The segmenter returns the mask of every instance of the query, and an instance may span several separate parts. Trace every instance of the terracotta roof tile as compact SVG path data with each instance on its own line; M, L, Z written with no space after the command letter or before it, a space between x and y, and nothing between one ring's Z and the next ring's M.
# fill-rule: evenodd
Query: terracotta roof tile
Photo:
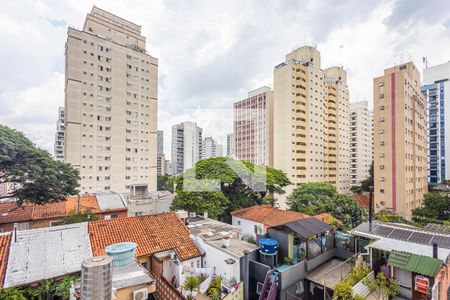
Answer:
M358 206L362 207L363 208L368 209L369 207L369 195L367 194L355 194L353 196Z
M5 277L8 258L10 242L11 240L11 234L2 234L4 235L0 235L0 288L4 287L3 286Z
M100 211L96 196L81 196L80 199L80 208L81 210L86 209L91 209L93 213L99 213ZM76 197L68 197L66 201L66 213L68 214L72 213L77 210L78 202L78 198Z
M119 219L95 221L89 223L89 232L93 254L95 256L104 255L104 249L109 245L122 242L133 242L137 244L137 257L149 256L155 253L171 249L175 249L181 260L184 260L200 256L202 254L191 239L189 231L174 212L169 212L153 215L125 218Z
M33 220L37 220L48 219L64 217L66 215L65 202L53 202L55 203L51 203L42 205L33 205L32 218Z
M308 218L308 215L297 212L278 209L273 208L269 205L257 205L237 211L231 212L231 215L241 218L258 222L270 226L274 226L279 225L298 220Z
M10 223L17 222L31 221L32 217L32 209L33 209L31 205L24 204L20 207L17 206L15 202L0 202L0 224Z

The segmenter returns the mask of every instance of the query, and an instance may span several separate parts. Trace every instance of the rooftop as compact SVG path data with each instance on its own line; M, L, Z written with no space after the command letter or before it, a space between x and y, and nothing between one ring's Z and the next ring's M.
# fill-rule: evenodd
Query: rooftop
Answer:
M330 225L314 217L298 220L272 227L272 228L277 229L284 229L292 232L304 239L308 239L309 238L326 232L332 229Z
M90 239L94 256L100 256L105 255L104 248L109 245L124 242L133 242L137 244L137 257L148 256L163 251L174 249L179 257L182 261L196 257L202 254L190 237L190 233L178 217L175 212L169 212L151 215L110 220L94 221L89 223L89 229Z
M446 233L428 228L420 228L406 225L389 223L375 222L370 226L368 222L364 222L352 230L353 234L365 236L371 238L387 238L399 241L406 241L415 244L431 246L435 243L441 248L450 249L450 233Z
M112 284L114 289L119 289L134 286L151 283L155 281L150 275L147 270L135 261L134 261L126 265L122 266L113 265L113 269Z
M102 211L115 210L122 209L126 209L127 207L126 203L122 196L120 194L116 193L97 193L96 195L98 206L101 212Z
M78 272L81 270L81 264L84 260L92 255L87 228L87 223L75 224L28 230L21 231L17 231L17 236L11 238L11 243L4 287L11 287L23 285Z
M368 209L369 207L369 194L356 194L352 196L355 200L358 206L362 208Z
M20 207L17 206L16 202L9 201L7 202L0 202L0 224L29 221L32 217L32 206L24 204Z
M221 222L207 218L199 217L195 217L193 218L189 218L189 224L187 227L192 235L202 239L207 243L223 249L223 251L227 251L237 257L241 257L260 248L253 244L240 240L238 235L241 231L240 229L234 226ZM229 238L230 245L226 248L223 247L223 240L226 236Z
M274 226L284 224L293 221L308 218L308 215L292 211L283 210L274 208L269 205L258 205L236 211L230 213L234 217L238 217L243 219L250 220L255 222L262 223L269 226Z
M4 234L0 235L0 288L4 287L3 286L5 274L6 269L8 260L9 248L10 243L11 239L11 234Z

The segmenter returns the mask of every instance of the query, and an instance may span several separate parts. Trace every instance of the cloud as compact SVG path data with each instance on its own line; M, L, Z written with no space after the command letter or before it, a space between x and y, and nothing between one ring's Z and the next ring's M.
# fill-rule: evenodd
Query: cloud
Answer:
M346 0L335 4L325 0L310 1L280 0L256 1L219 1L197 0L188 1L160 0L142 0L129 3L117 0L97 0L96 5L141 25L143 35L147 37L147 51L159 60L159 128L165 131L165 152L170 158L170 134L172 125L187 120L197 121L204 129L204 136L211 135L220 141L225 141L225 135L232 130L231 123L213 121L222 116L207 109L230 109L233 102L245 98L248 91L264 85L272 86L274 66L283 61L286 53L303 44L315 44L322 53L322 68L342 64L348 73L351 101L372 100L372 78L383 73L383 69L408 58L413 58L421 69L421 56L427 56L430 65L448 61L450 45L450 2L446 0L390 0L374 1ZM82 28L85 16L95 3L90 0L24 0L4 2L0 14L0 38L3 42L0 51L0 122L22 130L39 145L52 151L58 105L63 105L64 75L64 54L67 26ZM215 117L208 121L208 114Z

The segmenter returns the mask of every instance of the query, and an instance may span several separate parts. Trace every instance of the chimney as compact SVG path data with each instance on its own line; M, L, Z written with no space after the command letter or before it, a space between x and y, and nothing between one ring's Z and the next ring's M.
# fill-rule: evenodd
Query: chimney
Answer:
M438 257L438 245L435 243L433 243L433 258L437 259Z

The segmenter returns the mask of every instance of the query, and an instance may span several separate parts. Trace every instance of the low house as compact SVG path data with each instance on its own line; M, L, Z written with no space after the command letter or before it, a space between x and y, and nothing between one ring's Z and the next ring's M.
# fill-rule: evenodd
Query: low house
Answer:
M4 280L6 272L7 264L8 260L9 250L11 240L11 236L10 232L5 234L0 234L0 288L3 288Z
M419 228L411 226L378 222L371 223L362 223L351 232L355 237L355 247L362 252L366 252L370 259L370 267L377 273L382 271L387 278L393 278L399 282L400 296L410 299L426 299L430 295L435 299L447 299L447 294L449 290L450 246L450 234L428 228Z
M125 202L117 198L119 194L110 193L110 196L102 195L94 196L68 197L65 201L50 203L42 205L36 205L25 203L19 208L15 201L0 202L0 232L12 231L15 227L19 230L40 228L53 226L61 224L61 222L65 217L78 211L84 212L89 211L95 214L101 219L105 219L122 218L127 217L127 208Z
M124 242L132 242L137 244L137 250L136 255L138 262L142 264L155 278L157 283L156 294L159 299L183 299L181 291L181 286L188 275L192 274L188 268L200 268L202 265L202 253L191 238L188 230L182 222L174 212L171 212L152 215L119 219L99 221L94 221L89 223L89 233L94 257L105 255L104 248L109 245Z
M187 219L187 227L197 243L204 253L202 269L206 271L222 278L222 290L231 293L235 292L239 293L242 292L243 299L248 299L249 269L249 261L257 258L257 253L259 246L240 240L240 229L234 226L204 217L192 217ZM237 291L234 291L236 286L240 286ZM240 292L239 289L244 289Z
M308 215L292 211L283 210L274 208L269 205L256 205L251 207L242 209L237 211L231 212L232 218L232 225L242 229L242 236L250 236L256 238L257 235L264 235L269 227L274 226L293 221L304 219L309 217Z
M346 243L338 241L339 235L333 230L333 226L314 217L309 217L279 224L268 228L264 236L258 236L258 243L260 247L257 258L249 262L249 299L257 299L262 296L265 300L269 295L275 299L283 300L290 299L323 299L327 294L331 296L334 286L351 271L351 264L348 259L353 256L353 252L349 251Z

